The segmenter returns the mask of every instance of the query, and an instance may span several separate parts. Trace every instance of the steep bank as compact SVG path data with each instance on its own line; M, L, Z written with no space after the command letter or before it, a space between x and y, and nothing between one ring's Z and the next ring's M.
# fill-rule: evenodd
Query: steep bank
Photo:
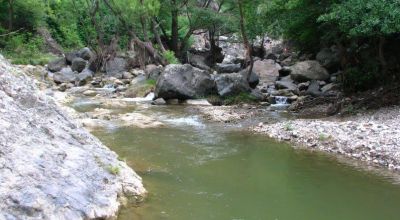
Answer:
M377 111L344 118L331 117L323 120L307 119L298 119L275 123L261 123L253 129L256 132L263 133L271 137L284 141L288 141L299 147L304 147L339 154L351 158L368 162L370 164L386 167L392 170L400 170L400 131L398 127L400 120L400 107L393 107L391 108L383 108Z
M56 105L52 99L42 93L35 87L35 83L20 70L10 65L4 58L0 56L0 202L0 219L109 219L115 217L123 198L130 197L140 200L146 193L139 176L123 162L119 161L116 154L103 145L100 141L85 130L79 127Z

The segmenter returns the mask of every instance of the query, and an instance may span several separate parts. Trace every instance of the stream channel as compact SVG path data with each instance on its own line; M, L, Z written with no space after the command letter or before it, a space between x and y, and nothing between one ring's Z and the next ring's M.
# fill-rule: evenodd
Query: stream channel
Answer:
M377 174L356 166L341 162L335 157L327 154L292 148L287 144L277 142L261 135L252 134L245 129L246 125L239 123L230 125L206 121L187 106L153 106L149 104L134 104L124 111L142 113L164 123L165 127L153 128L144 128L109 126L92 131L102 142L116 152L143 178L144 184L149 193L148 198L138 207L126 207L121 210L118 220L129 220L133 219L146 220L168 219L177 220L207 220L211 219L226 220L377 220L400 220L400 185L392 175ZM72 106L77 110L84 113L102 105L91 101L78 99ZM271 112L269 116L279 120L286 120L280 113ZM255 123L268 119L256 119Z

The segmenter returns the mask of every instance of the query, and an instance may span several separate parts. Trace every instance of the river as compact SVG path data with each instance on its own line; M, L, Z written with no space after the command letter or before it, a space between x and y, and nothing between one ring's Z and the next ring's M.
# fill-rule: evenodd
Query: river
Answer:
M336 158L326 154L293 148L286 144L280 143L260 135L256 135L242 129L240 124L228 125L205 121L188 108L181 106L147 106L143 108L129 108L156 118L164 123L166 127L156 128L108 127L93 132L101 141L121 156L142 177L149 195L145 202L139 206L126 207L120 212L119 219L124 220L138 219L143 220L174 219L173 220L203 219L256 220L347 220L395 220L399 219L400 195L400 187L391 176L377 174L347 163L340 162ZM80 112L86 108L79 108Z

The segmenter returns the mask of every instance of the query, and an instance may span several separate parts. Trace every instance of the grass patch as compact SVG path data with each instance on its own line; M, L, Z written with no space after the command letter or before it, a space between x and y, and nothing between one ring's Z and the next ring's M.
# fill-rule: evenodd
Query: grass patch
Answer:
M156 84L156 80L152 79L148 79L147 81L146 79L146 84L152 86L154 86L155 88Z
M255 103L257 100L257 98L251 94L243 92L239 94L234 96L230 96L224 99L223 101L224 105L231 105L247 103Z
M23 54L25 53L19 54L15 53L5 52L4 55L6 58L10 60L12 64L19 65L41 65L43 66L49 63L49 61L56 59L57 57L51 54L40 53L34 54Z

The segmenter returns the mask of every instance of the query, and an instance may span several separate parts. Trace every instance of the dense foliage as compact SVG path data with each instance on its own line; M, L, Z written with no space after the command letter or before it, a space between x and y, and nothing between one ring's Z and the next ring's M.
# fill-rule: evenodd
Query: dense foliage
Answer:
M398 77L395 73L399 72L397 49L400 29L400 2L395 0L224 0L0 0L0 47L3 53L8 54L16 60L36 63L49 51L40 30L46 29L61 47L65 51L86 46L93 48L99 53L115 47L125 50L134 45L156 58L161 63L174 63L185 60L186 52L193 41L191 37L196 31L201 30L208 33L212 51L216 48L218 37L227 34L237 34L251 47L258 36L264 36L267 32L269 36L288 40L303 52L316 54L321 48L335 45L340 49L342 69L348 74L343 76L344 84L354 84L355 80L362 87L367 87L378 79L389 80Z

